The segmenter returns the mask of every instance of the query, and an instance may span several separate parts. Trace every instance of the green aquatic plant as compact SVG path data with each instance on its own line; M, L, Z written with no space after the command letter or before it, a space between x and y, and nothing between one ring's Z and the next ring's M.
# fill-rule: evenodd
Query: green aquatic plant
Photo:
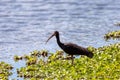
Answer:
M40 54L41 52L41 56L46 57L48 56L48 51L46 50L41 50Z
M13 73L9 71L12 70L13 68L11 65L4 62L0 62L0 80L8 80L8 77Z
M116 39L120 38L120 30L118 31L113 31L106 34L105 34L104 38L107 40L113 38L111 39Z
M26 65L32 65L37 63L37 57L31 57L26 61Z
M32 56L34 56L41 57L39 56L46 57L48 56L48 51L47 50L43 50L39 51L37 50L35 50L29 54Z
M49 53L49 56L46 56L46 63L42 58L41 60L40 56L38 57L33 57L33 55L31 55L27 55L30 57L30 61L34 61L35 59L35 63L30 65L26 64L26 65L25 67L20 67L22 68L17 69L17 73L19 77L23 77L25 79L29 79L38 80L43 79L50 80L55 79L62 80L60 79L67 80L65 79L72 80L106 80L119 80L120 78L120 47L120 43L115 43L117 44L112 44L108 46L105 46L97 48L91 47L93 46L88 47L88 50L92 51L94 53L94 57L91 59L90 59L85 56L78 58L78 57L74 59L75 63L72 66L69 59L65 59L69 56L68 55L64 55L64 52L62 51L57 51L54 53ZM36 52L36 51L33 51L33 54ZM26 59L26 63L27 63L28 59L27 61ZM40 50L39 52L41 52Z
M16 61L21 60L23 59L23 57L15 55L14 57L14 61L18 62Z
M116 25L114 26L120 26L120 22L118 22L114 24Z
M29 54L32 56L41 56L41 52L37 50L35 50Z

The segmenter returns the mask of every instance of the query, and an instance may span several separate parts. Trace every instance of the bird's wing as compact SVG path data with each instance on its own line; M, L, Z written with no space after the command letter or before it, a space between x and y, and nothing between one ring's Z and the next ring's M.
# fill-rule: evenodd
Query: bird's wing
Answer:
M63 44L65 45L65 47L64 51L68 53L68 54L79 55L85 55L91 58L93 57L93 53L91 53L88 49L77 45L78 44L68 43Z
M78 44L68 43L63 44L65 45L66 51L67 49L70 53L70 51L75 53L76 54L81 54L86 52L88 50L86 48L76 45Z

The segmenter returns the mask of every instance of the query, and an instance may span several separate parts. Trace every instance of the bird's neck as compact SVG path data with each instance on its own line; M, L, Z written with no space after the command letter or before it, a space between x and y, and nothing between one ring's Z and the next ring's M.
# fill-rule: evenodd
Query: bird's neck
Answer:
M56 37L58 45L59 45L61 48L63 44L60 40L59 35L56 36Z

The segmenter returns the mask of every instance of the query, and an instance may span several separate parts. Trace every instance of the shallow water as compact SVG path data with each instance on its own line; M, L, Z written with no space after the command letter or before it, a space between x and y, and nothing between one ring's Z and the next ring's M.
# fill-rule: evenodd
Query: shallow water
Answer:
M46 49L50 51L54 51L60 49L55 41L55 38L51 39L45 46L45 42L50 35L57 29L60 33L60 37L62 42L72 42L85 47L90 46L98 47L110 44L110 43L119 42L117 41L110 40L106 42L103 37L104 37L104 34L110 31L116 30L120 29L120 27L115 26L114 24L118 22L120 22L120 4L119 0L93 0L95 1L87 0L58 0L60 1L52 0L1 0L0 5L0 61L5 61L10 63L14 65L15 64L12 60L14 55L21 55L26 54L32 51L38 49L36 50Z

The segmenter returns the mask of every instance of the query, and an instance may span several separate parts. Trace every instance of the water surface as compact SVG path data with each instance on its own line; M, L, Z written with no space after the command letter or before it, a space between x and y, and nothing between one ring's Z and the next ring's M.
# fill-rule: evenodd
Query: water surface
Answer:
M32 51L35 50L48 49L46 50L53 51L53 52L60 49L55 41L55 38L51 39L48 43L49 44L45 45L45 42L50 35L57 29L60 33L60 37L62 42L72 42L85 47L90 46L98 47L110 44L110 43L119 42L111 40L106 42L103 37L104 37L104 34L110 31L117 30L119 30L120 28L114 25L116 22L120 22L120 1L118 0L66 0L58 0L60 1L54 0L1 0L0 5L0 61L5 61L15 65L15 62L12 61L14 55L20 55L27 54Z

